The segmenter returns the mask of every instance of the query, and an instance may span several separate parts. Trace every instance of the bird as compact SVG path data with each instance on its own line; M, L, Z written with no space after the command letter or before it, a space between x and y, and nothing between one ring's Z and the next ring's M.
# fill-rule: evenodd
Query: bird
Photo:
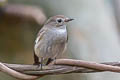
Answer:
M36 65L40 65L42 69L42 65L48 65L49 63L57 58L60 58L64 52L66 48L68 40L68 36L66 27L66 23L68 23L70 21L74 20L74 19L66 17L67 16L61 15L58 15L51 17L47 20L43 26L39 31L36 38L34 48L34 64Z

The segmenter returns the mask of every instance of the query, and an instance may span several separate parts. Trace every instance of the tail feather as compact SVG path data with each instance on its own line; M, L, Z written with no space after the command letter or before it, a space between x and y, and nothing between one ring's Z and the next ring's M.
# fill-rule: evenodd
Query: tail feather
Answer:
M49 58L48 59L46 65L47 65L53 61L53 59Z
M34 65L39 65L40 64L39 59L36 55L34 51Z

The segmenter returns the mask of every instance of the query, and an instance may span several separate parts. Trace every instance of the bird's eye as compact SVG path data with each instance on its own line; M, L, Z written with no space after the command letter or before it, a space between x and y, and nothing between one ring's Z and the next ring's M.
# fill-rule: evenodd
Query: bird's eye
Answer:
M63 22L63 20L61 19L57 19L58 24L59 23Z

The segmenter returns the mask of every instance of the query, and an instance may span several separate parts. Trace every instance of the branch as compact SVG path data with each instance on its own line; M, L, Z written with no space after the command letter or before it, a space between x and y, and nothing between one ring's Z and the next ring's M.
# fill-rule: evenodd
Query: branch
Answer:
M9 68L4 65L5 64L0 63L0 69L1 71L10 75L14 77L19 79L30 80L37 79L38 77L39 76L35 76L23 74Z
M2 64L1 62L0 66L0 70L3 72L7 73L12 76L17 78L21 79L21 78L25 80L29 80L38 78L39 76L41 77L46 75L61 74L76 73L85 73L100 72L107 71L116 72L120 72L120 63L118 62L107 62L99 64L99 63L92 62L80 60L66 59L57 59L57 60L52 62L52 63L47 66L43 66L43 67L42 71L41 68L36 65L31 65L15 64L10 64L4 63ZM3 71L3 67L4 68L6 67L9 69L4 69ZM17 77L16 75L17 73ZM21 77L22 76L24 77Z

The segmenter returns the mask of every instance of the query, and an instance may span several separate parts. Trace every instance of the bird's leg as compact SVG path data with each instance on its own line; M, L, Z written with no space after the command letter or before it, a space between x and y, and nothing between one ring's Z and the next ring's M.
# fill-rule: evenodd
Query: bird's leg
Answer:
M54 64L56 64L56 56L54 59Z
M40 67L42 71L43 62L43 58L42 56L39 60L39 62L34 64L34 65L38 65L38 69Z
M42 71L43 61L43 57L41 57L40 62L40 67Z

